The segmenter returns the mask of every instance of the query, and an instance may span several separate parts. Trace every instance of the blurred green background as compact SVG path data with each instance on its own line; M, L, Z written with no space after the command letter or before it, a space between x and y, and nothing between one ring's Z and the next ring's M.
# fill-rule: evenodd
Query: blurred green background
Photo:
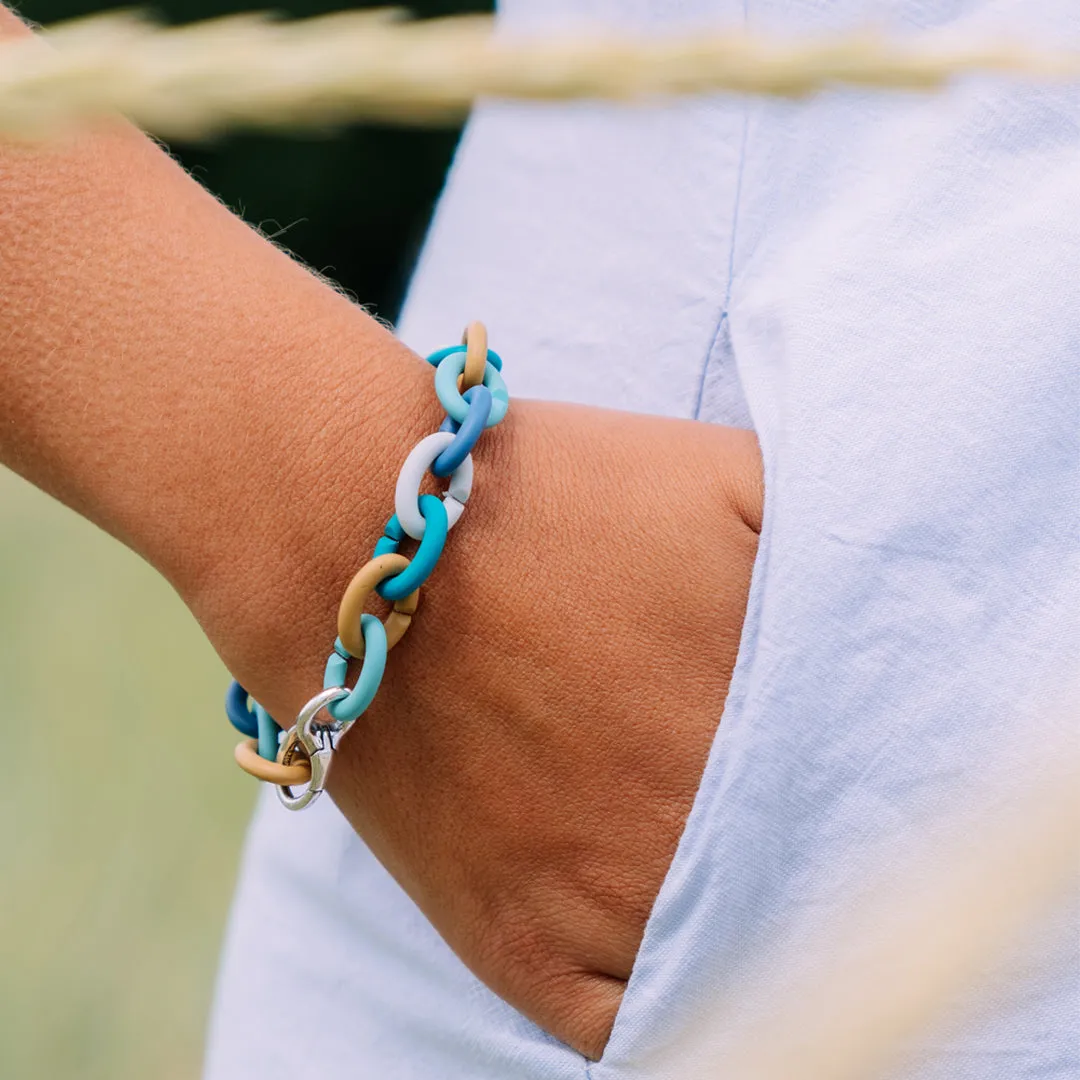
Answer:
M235 769L221 703L228 676L183 605L153 571L105 535L0 469L0 699L10 761L0 793L0 1080L168 1080L197 1077L216 961L246 822L255 798L255 783ZM308 263L331 276L385 318L393 319L459 133L359 126L322 140L240 136L206 146L171 145L172 152L228 204ZM19 7L25 17L45 24L102 9L79 0L33 0ZM175 0L152 11L168 21L181 22L249 9L197 0ZM426 0L410 6L420 17L490 9L484 2ZM305 17L349 5L294 2L280 12Z

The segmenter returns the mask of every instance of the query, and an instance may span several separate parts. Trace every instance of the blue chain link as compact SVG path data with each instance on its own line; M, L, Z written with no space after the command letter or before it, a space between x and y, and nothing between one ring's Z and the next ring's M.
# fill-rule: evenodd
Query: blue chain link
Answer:
M462 463L472 450L486 427L493 403L491 392L483 385L469 388L462 396L469 406L465 420L460 424L448 414L438 431L453 433L455 438L431 465L431 473L440 479L447 476Z
M228 720L236 730L248 738L257 738L259 733L257 716L249 707L249 693L238 681L233 681L228 688L225 698L225 709Z

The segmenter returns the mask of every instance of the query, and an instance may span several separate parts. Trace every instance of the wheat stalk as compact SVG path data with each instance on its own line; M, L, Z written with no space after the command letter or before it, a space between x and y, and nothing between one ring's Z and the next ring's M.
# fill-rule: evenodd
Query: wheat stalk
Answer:
M234 127L301 128L368 119L427 123L459 120L477 98L639 100L666 96L732 92L797 97L838 85L884 89L929 90L972 72L1067 81L1080 76L1080 50L1025 49L1014 44L964 45L926 36L901 42L863 33L823 40L782 41L720 29L660 36L600 30L525 38L495 32L487 17L467 17L409 22L388 11L347 13L296 22L276 22L264 16L243 16L165 29L126 13L106 14L58 26L35 39L16 39L0 44L0 134L30 137L117 112L163 137L205 137Z

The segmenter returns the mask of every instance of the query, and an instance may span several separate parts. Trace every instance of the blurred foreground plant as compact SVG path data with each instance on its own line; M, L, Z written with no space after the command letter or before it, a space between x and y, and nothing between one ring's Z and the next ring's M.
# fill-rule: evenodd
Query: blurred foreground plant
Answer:
M716 28L659 36L602 29L525 37L493 33L491 19L473 16L409 22L390 10L344 13L293 22L276 22L257 14L163 28L127 13L105 14L60 25L38 38L0 44L0 132L30 138L77 122L121 112L146 129L164 137L204 137L235 127L282 129L333 125L364 118L426 124L456 121L481 97L553 100L592 98L628 100L723 91L796 97L841 84L882 89L934 89L963 74L985 72L1032 78L1075 79L1080 76L1080 50L1025 49L1013 43L967 45L931 35L894 42L867 33L817 40L768 39Z

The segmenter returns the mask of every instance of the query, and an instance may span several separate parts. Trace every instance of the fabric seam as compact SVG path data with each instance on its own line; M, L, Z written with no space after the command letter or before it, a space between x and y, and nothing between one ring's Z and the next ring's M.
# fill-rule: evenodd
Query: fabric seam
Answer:
M729 316L729 309L733 286L735 249L748 135L749 109L748 102L744 101L742 127L731 218L727 284L719 315L702 363L692 414L693 420L699 420L707 375L711 365L716 343ZM746 19L746 7L744 2L744 24Z

